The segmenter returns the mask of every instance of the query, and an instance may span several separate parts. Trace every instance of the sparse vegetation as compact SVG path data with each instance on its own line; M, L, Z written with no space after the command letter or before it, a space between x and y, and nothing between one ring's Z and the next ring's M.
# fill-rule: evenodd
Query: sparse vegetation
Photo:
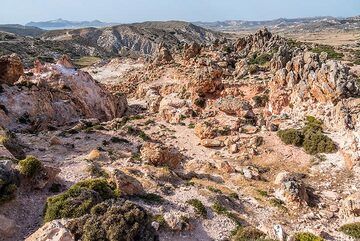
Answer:
M191 199L187 201L187 203L194 207L196 213L204 218L208 217L207 216L207 211L204 205L200 200L196 199Z
M208 186L207 189L212 192L220 194L223 192L221 190L216 188L212 186Z
M91 176L97 178L102 178L100 177L108 178L109 176L106 172L99 164L95 162L91 162L88 168L88 170Z
M339 60L343 58L344 56L344 54L336 51L335 50L333 46L325 45L318 45L310 51L320 54L323 52L326 52L328 54L328 58L330 59L334 59Z
M251 65L264 65L269 62L272 58L272 54L268 53L261 53L263 54L254 53L247 62Z
M294 237L294 241L324 241L324 239L313 234L307 232L304 232L300 233L296 233Z
M360 222L355 222L357 223L346 224L342 226L341 226L339 230L349 236L356 239L360 239Z
M150 138L146 133L139 129L131 126L127 126L127 133L134 136L137 136L143 140L146 141L150 140Z
M71 187L66 191L56 196L48 198L46 205L45 212L44 221L47 222L51 221L55 219L68 218L75 218L80 217L90 212L91 208L102 201L110 199L115 197L114 188L107 183L106 179L91 179L83 181L76 184Z
M288 209L284 206L285 204L282 200L275 198L273 198L269 200L270 204L275 207L285 211Z
M40 173L42 169L42 164L40 160L33 156L29 156L19 162L19 169L20 173L26 177L31 178Z
M100 61L101 59L98 57L89 56L86 56L82 57L78 59L74 60L74 64L79 68L84 68L92 65Z

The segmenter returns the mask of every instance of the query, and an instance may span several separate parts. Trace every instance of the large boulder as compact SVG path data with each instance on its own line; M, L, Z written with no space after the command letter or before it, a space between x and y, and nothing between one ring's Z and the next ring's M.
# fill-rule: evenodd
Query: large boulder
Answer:
M229 115L235 115L239 117L249 118L250 119L255 117L255 115L253 111L252 112L252 107L250 103L247 101L243 100L240 98L230 96L226 96L228 97L221 98L216 102L216 106L222 111Z
M167 122L172 123L179 123L185 115L185 117L186 117L190 115L192 111L189 107L190 106L190 102L188 100L182 99L175 93L173 93L162 98L159 104L159 116L164 120ZM153 102L151 102L155 105L154 107L157 105ZM153 108L154 111L157 108Z
M309 204L309 196L307 191L307 187L301 179L299 175L292 173L284 172L280 172L276 177L274 182L278 187L278 188L275 193L276 197L283 201L291 207L294 205L296 208L300 206L307 205Z
M0 85L3 84L11 85L18 81L20 77L24 74L24 71L23 66L21 60L16 54L2 56L0 56Z
M115 184L117 189L120 190L121 194L124 195L140 195L145 193L145 192L141 183L135 178L126 174L120 170L116 169L111 173L111 175L112 179Z
M342 201L341 207L340 211L342 215L345 219L349 219L358 218L356 219L360 220L360 192L358 192L351 195L350 195Z
M162 145L158 143L152 143L148 142L143 145L141 149L141 156L144 161L148 161L151 164L155 166L167 166L171 168L174 168L178 166L182 159L182 155L174 148L167 147Z
M47 223L30 236L24 240L27 241L75 241L75 237L74 236L71 232L66 226L68 222L69 221L63 220L55 220Z
M12 129L20 129L22 128L34 131L44 129L48 126L58 126L70 124L76 122L80 119L95 117L102 121L107 121L117 117L121 117L127 107L127 103L126 98L122 95L114 95L110 93L96 81L86 72L70 68L68 61L62 60L57 65L51 64L47 64L43 66L37 66L38 70L33 69L33 76L29 77L22 77L18 86L5 87L0 97L0 106L6 107L0 110L0 121L5 128Z

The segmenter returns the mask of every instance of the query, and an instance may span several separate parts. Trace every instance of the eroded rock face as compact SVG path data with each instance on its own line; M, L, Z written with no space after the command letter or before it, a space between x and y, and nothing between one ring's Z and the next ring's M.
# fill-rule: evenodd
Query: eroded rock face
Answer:
M0 56L0 84L4 84L11 85L15 83L24 73L23 66L21 60L16 54L2 56Z
M67 221L63 220L55 220L45 224L44 226L39 229L34 233L32 235L25 239L25 241L75 241L75 238L68 228L66 228Z
M158 143L145 143L141 149L141 155L143 160L147 161L151 164L155 166L167 166L173 168L177 167L180 162L181 162L182 158L182 156L176 149L167 147L162 145Z
M275 65L274 69L278 68L270 84L270 100L269 111L275 114L278 114L287 106L291 103L295 105L300 102L304 102L310 100L314 102L324 103L330 103L337 104L340 100L359 95L360 91L356 84L355 78L352 77L349 73L349 69L339 62L332 60L326 61L317 54L309 52L300 52L294 57L282 68L283 64Z
M127 107L127 102L125 96L115 96L111 94L95 81L88 73L70 68L68 60L63 59L57 64L46 64L33 70L33 77L22 78L18 86L5 87L0 97L0 105L5 106L0 111L0 121L5 128L12 129L17 129L21 127L34 130L43 129L50 125L55 126L73 123L82 118L91 118L95 117L102 121L107 121L120 116L124 113Z

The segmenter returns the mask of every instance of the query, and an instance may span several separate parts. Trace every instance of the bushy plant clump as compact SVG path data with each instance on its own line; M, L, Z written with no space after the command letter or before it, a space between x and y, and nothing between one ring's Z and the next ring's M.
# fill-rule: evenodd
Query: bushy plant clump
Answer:
M266 235L266 234L255 228L250 226L246 227L239 227L236 231L232 238L232 241L251 241L249 240L256 241L265 241Z
M303 232L295 234L294 239L294 241L324 241L324 239L311 233L306 232Z
M31 178L35 176L40 173L43 167L41 161L36 158L37 157L31 156L29 156L19 162L19 169L20 173L26 177Z
M344 54L335 51L334 47L327 45L318 45L310 51L320 54L323 52L326 52L328 54L328 58L330 59L334 59L338 60L343 58L341 57L344 57Z
M90 215L87 215L81 218L76 219L70 222L69 227L72 232L75 236L76 240L89 241L153 241L158 240L155 230L152 228L151 223L152 220L149 214L142 208L129 201L121 200L109 200L96 205L91 208Z
M339 230L347 235L356 239L360 239L360 222L358 222L354 223L348 224L341 226Z
M66 191L56 196L48 198L46 205L45 216L44 218L45 222L51 221L55 219L68 218L75 218L80 217L90 212L90 209L97 204L102 202L102 201L110 199L116 196L114 188L109 185L106 179L90 179L88 180L82 181L74 185Z
M336 151L336 146L334 142L330 138L323 134L322 122L311 116L308 116L306 122L305 126L301 129L291 129L281 130L277 133L280 138L285 144L289 145L293 145L303 147L306 152L313 155L321 153L330 153Z
M207 216L207 211L204 205L200 200L196 199L191 199L187 201L187 203L194 207L196 213L203 217L204 218L208 217Z

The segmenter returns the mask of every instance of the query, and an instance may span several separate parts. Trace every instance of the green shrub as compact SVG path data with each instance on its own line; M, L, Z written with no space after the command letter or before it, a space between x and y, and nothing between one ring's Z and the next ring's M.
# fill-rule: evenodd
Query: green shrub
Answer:
M115 201L110 199L109 201L103 202L93 207L89 215L70 221L68 227L75 236L76 240L89 241L117 241L121 240L128 241L136 240L143 241L153 241L158 240L155 230L151 227L151 216L142 208L129 201L119 200Z
M302 232L300 233L296 233L294 237L294 241L324 241L324 239L313 234L306 232Z
M88 213L92 207L101 202L108 199L114 198L115 196L114 188L109 185L105 179L91 179L82 181L74 185L66 191L56 196L48 198L45 209L45 214L44 221L47 222L51 221L55 219L68 218L75 218L80 217Z
M234 235L233 234L232 241L258 241L263 240L266 238L266 234L257 229L253 227L247 226L249 227L239 227Z
M42 169L42 165L41 161L37 159L38 158L31 156L29 156L19 162L19 170L21 174L27 177L31 178L40 173Z
M212 206L213 211L217 213L218 214L223 214L227 212L227 209L218 202L215 202Z
M212 192L220 194L223 192L221 190L216 188L212 186L208 186L207 189Z
M200 215L204 218L208 217L207 216L207 211L205 207L201 201L197 199L191 199L186 202L187 203L194 207L196 213Z
M347 235L356 239L360 239L360 222L358 222L354 223L348 224L341 226L339 230Z
M254 53L247 62L251 65L264 65L272 59L272 54L268 53L259 54L255 53Z
M286 144L289 145L302 146L304 139L303 133L299 130L293 129L288 129L284 130L281 130L277 132L277 134L282 141Z
M316 117L308 116L306 118L305 126L299 130L295 129L291 129L281 130L277 133L280 138L285 144L289 145L293 145L303 147L306 152L313 155L321 153L331 153L336 151L336 146L334 142L330 138L323 134L323 126L322 128L323 123L315 118Z
M308 132L305 136L303 144L304 150L308 153L314 155L320 153L330 153L335 151L336 150L336 146L332 140L331 139L320 132L315 132L317 133L312 132Z

